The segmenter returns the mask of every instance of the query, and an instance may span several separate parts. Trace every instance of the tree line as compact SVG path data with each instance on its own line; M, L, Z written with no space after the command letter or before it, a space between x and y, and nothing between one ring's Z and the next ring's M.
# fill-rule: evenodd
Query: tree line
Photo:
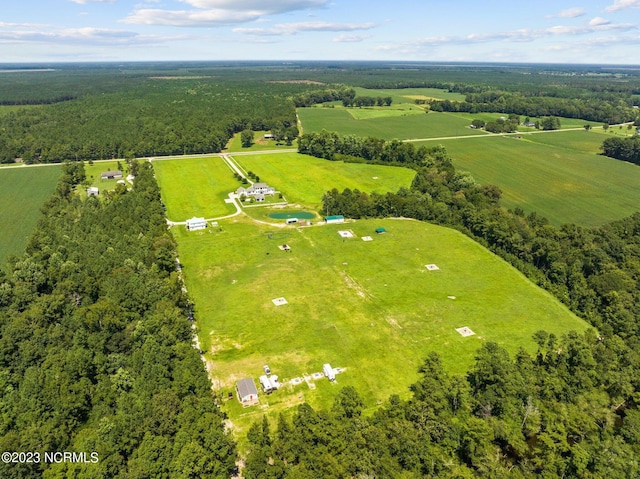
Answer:
M640 138L639 134L634 136L625 138L615 137L605 139L601 147L603 155L624 161L640 165Z
M132 191L122 186L103 199L80 197L73 188L85 178L81 161L64 165L64 173L53 196L44 206L42 216L23 256L11 258L0 278L0 444L2 451L65 451L98 453L98 463L0 463L1 478L77 477L82 478L230 477L236 469L236 446L222 426L224 416L217 407L200 356L192 344L193 331L187 315L187 301L175 263L175 243L166 226L159 192L149 163L131 163L131 171L136 177Z
M364 161L378 163L404 165L410 164L421 165L430 161L427 152L427 148L422 146L417 148L412 144L395 140L388 141L372 137L358 137L354 135L347 135L343 136L326 130L303 134L298 139L298 152L309 155L330 160L341 160L355 162L360 162Z
M565 117L614 124L637 120L638 113L631 104L620 97L607 100L595 97L581 98L565 98L532 96L527 97L517 93L490 90L479 93L468 94L464 101L439 100L429 100L428 103L431 110L435 111L476 113L481 112L508 112L519 115L534 117Z

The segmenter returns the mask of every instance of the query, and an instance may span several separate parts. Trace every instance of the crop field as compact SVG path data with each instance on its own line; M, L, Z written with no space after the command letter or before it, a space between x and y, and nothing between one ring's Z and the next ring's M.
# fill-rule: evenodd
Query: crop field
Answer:
M496 184L503 190L503 204L508 208L521 207L527 212L536 211L557 225L570 222L586 226L595 226L630 215L637 210L640 203L640 167L596 154L604 135L593 131L570 131L524 135L519 139L514 136L502 137L498 136L439 141L446 147L457 169L469 171L480 184Z
M263 181L280 190L289 203L298 203L317 208L321 206L322 197L328 189L336 188L340 191L346 188L357 189L368 193L375 191L379 193L395 192L401 187L409 187L416 172L407 168L329 161L295 153L277 153L279 154L237 155L232 158L246 171L253 171Z
M430 351L439 352L448 371L462 374L472 362L476 351L484 341L497 341L513 354L520 347L535 353L534 333L541 329L560 335L571 330L584 330L588 326L547 293L537 287L508 264L457 231L411 220L365 220L336 225L280 228L238 217L221 222L221 230L187 233L183 227L173 228L188 290L195 301L200 344L216 387L226 395L240 378L253 377L256 381L266 363L284 386L270 396L261 395L261 407L243 409L234 398L224 405L236 430L241 432L265 413L272 417L306 400L314 407L328 407L339 386L354 385L370 409L393 393L408 394L407 387L417 379L416 369ZM313 373L321 372L324 362L344 370L333 384L323 378L313 379ZM464 337L455 330L466 326L476 334ZM353 238L342 238L338 231L351 231ZM283 297L287 303L277 306L272 300ZM378 235L373 231L380 226L388 231ZM438 270L430 270L425 265L437 265ZM292 251L279 249L285 243ZM293 385L294 377L303 381Z
M406 112L406 116L391 116L357 120L345 108L299 108L297 111L305 133L322 131L323 129L336 132L343 135L350 134L363 137L370 136L386 139L412 139L450 137L469 135L486 135L485 132L469 128L470 121L466 118L447 113L432 112L417 114Z
M8 256L12 254L21 254L24 250L29 236L36 225L40 214L40 208L54 191L61 172L60 165L52 165L40 167L0 168L0 267L2 267Z
M221 157L213 156L206 158L189 158L173 160L157 160L153 162L157 180L160 186L162 199L167 207L167 217L174 221L184 221L194 216L199 217L211 218L230 214L235 211L235 207L224 202L230 192L235 191L241 184L235 179L231 170Z

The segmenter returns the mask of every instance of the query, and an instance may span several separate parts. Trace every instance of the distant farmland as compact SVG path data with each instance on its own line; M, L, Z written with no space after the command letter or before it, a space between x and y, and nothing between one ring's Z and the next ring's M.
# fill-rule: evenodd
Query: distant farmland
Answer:
M35 227L40 214L40 208L51 195L55 189L61 170L59 165L38 167L0 168L0 267L3 266L8 256L12 254L23 254L28 238Z
M580 131L570 131L524 135L519 139L515 137L489 137L438 141L446 147L457 169L469 171L480 184L497 184L503 191L503 205L510 208L521 207L527 212L535 211L546 217L554 224L573 223L585 226L594 226L630 215L640 208L640 167L602 156L597 154L599 146L605 137L603 133Z

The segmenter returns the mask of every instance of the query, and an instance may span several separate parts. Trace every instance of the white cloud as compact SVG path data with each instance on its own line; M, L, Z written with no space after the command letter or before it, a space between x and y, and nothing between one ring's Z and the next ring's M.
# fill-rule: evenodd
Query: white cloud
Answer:
M121 20L121 23L153 25L164 25L184 27L208 27L250 22L259 20L266 16L286 13L301 10L322 8L327 6L327 0L267 0L263 1L255 0L179 0L195 8L182 10L136 8L133 13Z
M290 35L302 32L315 31L324 31L335 32L346 31L367 30L378 26L374 23L351 24L322 22L297 22L299 23L277 24L272 28L236 28L232 30L236 33L238 33L262 36L285 35Z
M359 35L345 34L334 37L332 41L336 43L350 43L361 42L371 37L370 35Z
M217 26L248 22L256 20L262 16L265 12L255 11L240 11L222 10L218 9L214 10L190 10L174 11L158 9L141 9L120 21L123 23L132 24L157 25L163 25L183 27L201 26Z
M605 11L609 12L613 12L629 8L640 8L640 0L614 0L614 3L606 8L605 7Z
M586 11L582 8L571 8L563 10L556 14L545 16L548 18L552 18L556 17L563 18L574 18L585 15Z
M40 30L34 29L24 29L8 31L0 30L0 43L37 43L60 44L70 44L83 46L90 45L96 45L115 46L163 43L170 41L174 42L182 38L175 35L171 38L147 35L142 35L136 32L86 27L87 28L72 28Z
M80 4L83 5L90 3L116 3L117 0L70 0L74 3Z
M598 32L617 31L621 32L635 30L637 26L630 24L614 24L597 16L586 25L572 26L561 25L539 30L524 29L484 34L471 34L463 36L449 36L429 37L395 44L378 46L375 50L384 51L396 51L406 53L417 52L426 49L446 45L469 45L496 42L509 43L517 43L532 42L543 38L594 34Z
M212 9L235 10L241 11L250 10L260 10L272 13L283 13L292 11L321 8L328 4L327 0L181 0L182 2L201 9Z

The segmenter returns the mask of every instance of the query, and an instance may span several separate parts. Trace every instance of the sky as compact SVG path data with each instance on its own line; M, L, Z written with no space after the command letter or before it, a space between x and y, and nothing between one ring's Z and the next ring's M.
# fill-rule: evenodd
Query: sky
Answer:
M557 63L640 64L640 0L516 0L438 0L144 0L140 2L125 0L6 0L0 9L0 63L32 62L278 60L346 60Z

